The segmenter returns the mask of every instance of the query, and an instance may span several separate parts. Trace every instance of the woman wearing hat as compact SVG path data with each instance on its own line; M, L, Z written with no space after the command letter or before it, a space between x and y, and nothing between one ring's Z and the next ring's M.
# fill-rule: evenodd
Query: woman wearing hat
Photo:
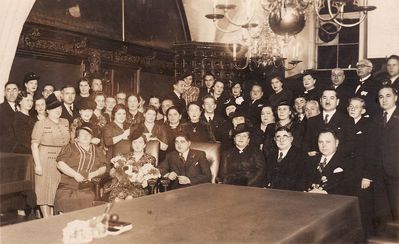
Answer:
M27 73L24 78L24 85L25 91L32 95L34 98L35 96L35 92L37 91L38 85L38 81L40 78L41 77L32 72L28 73Z
M109 199L110 201L114 200L129 199L140 197L148 194L148 190L138 183L133 183L129 181L123 181L118 180L119 176L117 176L114 168L111 168L110 174L113 179L111 184L105 191L110 192ZM146 153L145 154L145 149L147 141L146 136L143 135L143 130L138 129L133 132L131 136L132 140L131 144L132 152L124 155L127 161L131 161L133 166L139 168L135 168L136 172L144 165L148 163L152 164L154 167L156 161L155 157Z
M77 140L63 147L57 158L57 168L62 172L61 180L56 193L55 200L55 208L61 212L68 212L84 208L91 207L95 196L93 189L94 185L90 182L92 178L104 174L106 170L106 159L104 153L92 143L93 133L92 125L88 123L84 123L79 127L77 129Z
M53 215L53 208L55 195L61 176L57 168L56 159L63 146L67 145L70 140L69 124L67 119L60 118L62 111L62 103L58 101L55 95L51 94L46 101L46 106L48 117L43 120L37 121L33 129L31 145L32 153L35 165L35 190L37 197L37 203L40 207L42 214L44 218Z
M13 127L16 143L13 152L18 153L31 153L31 136L35 121L30 115L29 112L33 106L33 97L29 92L23 91L18 94L16 101L16 105L18 106L19 110L15 115L13 123Z
M79 113L80 117L75 119L74 120L70 127L71 131L71 141L75 140L77 136L76 132L77 128L82 126L81 125L84 123L90 123L92 127L93 133L92 143L96 145L97 145L101 142L100 138L102 138L101 134L101 130L99 126L97 125L95 120L93 117L93 113L96 107L96 103L93 101L89 99L81 99L76 105L79 110Z

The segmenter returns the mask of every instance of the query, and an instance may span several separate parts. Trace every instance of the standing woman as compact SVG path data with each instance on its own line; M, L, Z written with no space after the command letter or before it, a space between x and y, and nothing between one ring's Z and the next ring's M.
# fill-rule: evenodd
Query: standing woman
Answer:
M136 125L140 124L144 122L144 118L143 113L139 111L140 104L142 100L138 94L132 94L128 96L127 101L127 109L128 107L126 122L130 126Z
M174 106L171 106L166 112L167 120L167 125L166 125L168 137L168 152L173 151L175 148L175 144L174 142L176 135L183 132L183 127L181 123L181 119L182 117L181 112L178 107Z
M275 107L282 101L287 101L291 106L293 98L293 94L290 90L284 89L284 85L282 77L276 76L275 77L271 79L271 86L274 92L269 98L269 102L271 105L271 106Z
M103 114L103 111L105 107L105 95L101 92L97 92L95 93L94 94L94 100L96 104L96 108L95 108L93 116L93 120L101 130L102 130L107 123L107 121Z
M107 159L109 160L114 157L121 154L125 154L130 152L130 139L129 141L130 130L129 126L126 122L127 113L126 108L123 104L117 104L114 108L112 112L112 117L113 121L105 126L103 134L104 136L104 143L107 148Z
M15 115L13 123L13 127L15 138L16 144L14 148L13 152L18 153L24 153L31 154L31 136L35 122L35 120L30 116L29 112L33 106L33 96L26 91L21 91L18 95L16 101L16 105L18 106L19 110Z
M46 101L46 105L48 116L46 119L36 122L32 134L32 146L31 144L32 153L35 165L35 190L37 197L37 203L40 207L43 217L46 218L53 215L53 208L55 196L61 176L57 168L56 159L63 146L67 145L70 139L69 126L68 120L60 118L62 111L62 102L58 101L55 95L51 94Z
M45 119L47 117L46 106L46 101L44 97L40 97L34 101L34 109L33 114L35 121L37 121Z
M225 86L223 82L219 80L216 80L213 87L212 88L212 96L215 98L216 102L216 108L215 113L216 113L221 116L223 116L223 111L224 105L227 100L227 96L225 95L224 88Z

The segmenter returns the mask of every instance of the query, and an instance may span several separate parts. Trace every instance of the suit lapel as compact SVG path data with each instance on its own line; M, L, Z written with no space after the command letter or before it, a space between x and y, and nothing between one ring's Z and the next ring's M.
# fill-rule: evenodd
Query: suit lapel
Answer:
M390 129L393 125L398 123L399 119L399 113L398 106L394 111L391 117L387 123L385 129Z
M189 150L189 153L188 153L185 165L186 169L189 169L191 167L195 160L195 153L191 150Z

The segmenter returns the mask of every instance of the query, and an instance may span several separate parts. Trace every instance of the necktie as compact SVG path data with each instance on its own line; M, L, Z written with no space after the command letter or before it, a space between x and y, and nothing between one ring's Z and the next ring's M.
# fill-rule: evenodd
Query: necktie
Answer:
M319 164L318 168L317 168L320 173L322 172L327 163L327 160L324 156L324 158Z
M185 160L182 153L179 153L179 157L184 164L185 162Z
M328 124L328 122L329 114L326 114L324 118L324 123L327 124Z
M388 121L387 122L387 117L388 113L385 111L384 110L383 116L384 122L383 126L386 127L386 125Z
M280 151L279 156L277 160L277 163L280 163L283 159L283 152L281 152Z
M73 109L72 105L70 106L69 107L69 111L68 111L71 116L73 116Z
M16 103L14 106L14 111L17 112L18 111L18 107Z

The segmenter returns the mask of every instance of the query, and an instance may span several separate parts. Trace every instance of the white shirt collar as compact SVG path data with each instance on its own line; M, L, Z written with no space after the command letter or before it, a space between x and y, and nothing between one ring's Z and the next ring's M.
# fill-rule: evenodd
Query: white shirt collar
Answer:
M176 90L172 91L177 95L178 98L181 98L181 93L180 95L177 91L176 93Z
M287 154L291 147L290 148L282 150L279 150L278 153L278 159L280 156L281 151L283 153L282 158L285 158Z
M390 78L392 84L393 84L395 80L399 77L399 74L395 76Z
M371 75L370 73L369 75L365 77L360 79L361 82L363 82L368 79Z
M360 116L359 118L355 119L354 118L354 123L357 124L358 122L358 120L359 122L362 117Z
M214 117L214 114L210 114L204 113L204 115L207 121L209 121L209 119L210 117L213 121Z
M334 153L328 156L326 156L322 155L320 163L321 162L325 161L324 160L325 157L326 159L327 164L326 165L330 162L330 161L333 156L334 156L335 152Z
M385 111L388 113L387 116L387 121L389 121L392 115L396 108L396 106L395 106L390 109Z
M185 161L187 161L188 155L188 154L190 150L186 150L188 151L182 153L182 155ZM180 154L180 153L179 152L179 154Z
M327 112L323 110L323 121L327 113L329 115L328 118L328 123L330 121L333 116L336 112L336 109L335 109L332 111Z
M74 108L73 103L69 105L64 102L64 105L69 111L72 107L72 111Z
M14 102L7 101L10 106L12 109L12 110L17 111L15 110L16 108L16 103Z

